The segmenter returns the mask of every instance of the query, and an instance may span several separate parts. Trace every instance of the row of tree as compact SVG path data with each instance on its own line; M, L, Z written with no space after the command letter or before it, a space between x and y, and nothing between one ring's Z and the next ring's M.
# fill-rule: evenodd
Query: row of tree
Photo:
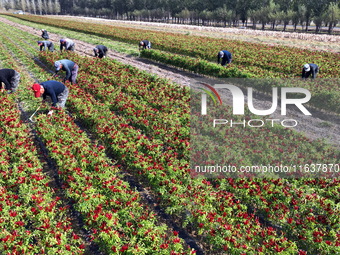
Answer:
M28 12L28 13L41 15L46 14L57 14L61 13L61 8L60 1L58 0L0 0L0 9L13 10L21 10L24 12Z
M65 14L98 17L113 19L120 19L146 21L156 21L182 23L200 25L237 26L248 26L249 21L254 29L257 23L262 24L261 28L264 29L269 24L274 31L280 23L282 30L286 31L287 25L293 25L294 32L299 24L307 32L312 21L315 26L315 32L319 33L322 26L328 26L328 33L332 34L340 18L340 0L207 0L203 1L199 0L0 0L0 7L7 9L19 9L34 14Z

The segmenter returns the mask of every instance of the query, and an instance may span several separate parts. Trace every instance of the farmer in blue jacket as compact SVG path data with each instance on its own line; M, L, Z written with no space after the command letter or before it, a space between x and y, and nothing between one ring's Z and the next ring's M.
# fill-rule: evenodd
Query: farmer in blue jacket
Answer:
M69 91L67 87L62 83L54 80L50 80L38 84L38 83L33 84L32 89L36 98L40 97L42 94L43 98L43 102L45 102L48 96L49 98L50 96L52 103L52 107L50 111L49 110L48 115L52 115L53 111L53 108L57 107L64 108L68 97Z
M139 50L144 49L151 49L151 42L147 40L143 40L139 42Z
M71 82L71 84L75 84L79 67L78 66L76 63L70 60L66 59L62 59L55 62L54 64L56 72L54 73L56 74L61 70L65 71L66 73L66 75L63 81L65 83L67 80Z
M311 74L311 78L314 79L315 79L319 71L319 69L318 65L311 63L309 64L305 64L303 67L302 74L302 78L305 79L307 79Z
M68 38L64 39L61 39L60 42L60 51L64 50L62 49L65 48L65 50L72 51L74 51L75 47L75 43L70 39L66 39Z
M217 58L217 62L219 65L221 61L221 65L224 66L227 64L230 64L232 60L232 55L229 51L223 50L219 52Z
M54 50L54 46L52 42L50 41L37 41L37 42L40 47L40 51L44 50L45 52L46 48L48 48L48 50L53 52Z
M41 29L42 34L41 37L46 40L50 39L49 38L48 32L44 29Z
M106 46L102 45L98 45L94 48L93 49L95 57L103 58L104 57L105 59L106 55L106 52L107 54L108 48Z
M0 70L0 89L1 91L6 90L9 92L7 93L12 93L16 91L17 90L20 79L20 74L16 71L13 69L9 69L5 68Z

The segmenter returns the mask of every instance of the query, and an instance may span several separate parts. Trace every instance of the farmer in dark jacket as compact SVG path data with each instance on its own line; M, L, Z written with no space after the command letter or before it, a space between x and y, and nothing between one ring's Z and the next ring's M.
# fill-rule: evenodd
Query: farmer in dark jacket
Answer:
M107 54L108 48L106 46L102 45L98 45L94 48L93 49L95 57L103 58L104 57L105 59L106 55L106 52Z
M232 60L232 55L229 51L223 50L218 53L217 60L217 62L219 65L221 60L221 65L224 66L227 64L230 64Z
M12 93L16 91L17 90L20 79L20 74L16 71L12 69L1 69L0 72L0 89L1 91L4 89L9 91L9 93ZM3 85L4 83L4 87Z
M319 69L318 65L311 63L309 64L305 64L303 67L302 74L302 78L305 79L307 79L311 74L311 78L314 79L315 79L319 71Z
M52 115L53 111L53 108L56 107L64 108L68 97L69 91L67 87L62 83L54 80L48 80L50 81L46 81L39 84L37 83L33 84L32 89L36 98L40 97L42 94L43 98L43 101L46 101L47 97L50 97L52 102L52 107L48 114L48 115Z
M72 40L68 39L61 39L60 42L60 51L64 50L62 49L65 48L65 50L74 51L75 47L75 43Z
M142 47L142 49L150 49L151 47L151 42L147 40L142 40L144 41L140 41L139 46L139 51Z
M45 52L46 48L48 48L48 50L53 52L54 50L54 46L52 42L50 41L37 41L37 42L40 47L40 51L44 50Z
M56 70L55 74L56 74L61 70L65 71L66 73L66 75L63 81L65 83L67 80L71 82L71 84L75 84L76 82L77 75L79 66L74 62L70 60L66 59L61 59L63 60L59 60L54 63Z
M46 40L50 39L49 38L48 32L44 29L41 30L42 34L41 37Z

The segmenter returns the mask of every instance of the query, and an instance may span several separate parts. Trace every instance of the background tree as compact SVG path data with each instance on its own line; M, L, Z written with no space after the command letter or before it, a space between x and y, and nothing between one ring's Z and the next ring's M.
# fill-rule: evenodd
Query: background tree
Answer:
M295 32L300 24L303 30L308 31L309 26L313 21L315 25L315 32L320 33L323 25L328 26L328 33L332 34L339 20L339 14L340 0L203 0L205 1L197 0L0 0L0 7L13 10L18 9L32 13L41 15L46 14L60 14L89 16L113 19L142 20L140 21L156 21L205 25L228 26L239 26L241 20L243 26L247 26L249 21L251 21L255 29L258 22L262 24L261 29L265 29L270 24L270 30L277 30L277 24L283 24L283 31L286 31L288 25L292 23Z
M224 27L226 27L226 25L228 22L230 27L231 25L231 24L233 16L235 16L234 12L232 10L228 10L226 6L227 5L223 5L223 7L220 7L215 10L215 17L218 22L223 22Z
M333 34L334 27L336 26L340 19L340 9L339 4L335 3L337 2L333 2L331 3L330 3L326 11L325 12L325 22L329 23L328 24L328 32L329 34Z

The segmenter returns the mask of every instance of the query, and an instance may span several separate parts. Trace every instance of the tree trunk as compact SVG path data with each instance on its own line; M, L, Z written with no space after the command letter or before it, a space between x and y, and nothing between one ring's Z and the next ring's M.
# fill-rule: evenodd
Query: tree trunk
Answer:
M328 30L328 34L333 34L333 28L334 30L333 22L330 22L329 25Z

